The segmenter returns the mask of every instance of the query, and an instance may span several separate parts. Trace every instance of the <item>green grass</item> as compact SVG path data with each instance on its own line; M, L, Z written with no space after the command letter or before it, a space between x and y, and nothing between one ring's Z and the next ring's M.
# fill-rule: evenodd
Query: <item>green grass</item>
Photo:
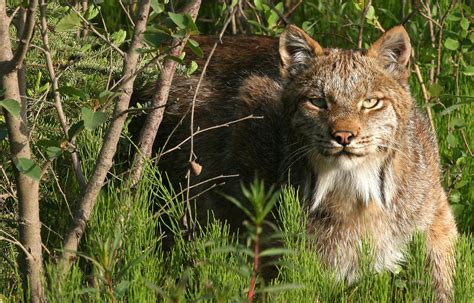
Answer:
M65 278L54 264L61 252L62 234L69 224L71 213L79 197L78 188L71 170L68 155L62 155L51 164L55 174L48 173L41 186L41 218L43 223L42 236L44 244L46 293L49 302L90 302L117 301L130 302L245 301L252 269L251 242L242 244L225 223L215 220L197 228L191 237L182 233L180 219L184 211L183 199L164 185L163 178L153 165L147 165L140 187L132 192L120 181L121 165L116 165L99 197L80 249L80 255ZM427 87L433 96L428 104L423 101L420 84L412 74L410 82L413 96L422 109L431 108L439 145L443 171L443 183L448 193L461 235L457 245L457 273L455 279L455 302L474 302L474 190L473 183L474 161L468 150L474 150L472 142L474 131L473 121L474 79L467 71L474 66L474 45L472 5L459 1L446 20L441 59L441 72L437 84ZM265 281L260 277L257 282L257 301L266 302L433 302L429 271L426 267L423 236L417 236L407 249L407 259L398 273L372 273L368 245L361 252L361 278L352 285L338 281L331 270L324 268L310 244L311 238L306 232L306 214L297 198L296 189L289 187L282 190L278 209L272 214L280 218L279 231L275 231L278 245L286 249L278 263L278 273L272 281ZM121 59L114 56L110 67L109 48L93 37L78 42L72 33L55 32L50 39L56 62L63 73L60 85L77 87L87 94L86 98L64 95L64 109L72 123L79 121L81 107L92 107L100 93L107 89L109 66L114 77L120 73ZM357 1L342 1L324 2L306 1L291 16L291 21L307 30L324 46L352 47L357 38L360 11L356 6ZM35 130L32 134L34 150L38 163L44 163L44 147L37 143L41 139L61 140L62 135L49 95L46 102L38 102L48 80L41 51L34 49L28 55L28 75L31 121L37 117ZM17 261L18 248L12 243L0 240L0 301L20 302L23 293ZM415 14L406 25L415 51L416 60L426 80L437 51L431 44L425 18ZM104 132L102 128L93 132L85 131L80 134L77 143L86 175L91 174ZM203 33L217 33L224 21L220 16L223 9L222 4L210 4L205 2L197 24ZM374 1L374 16L386 30L400 21L400 1ZM18 239L16 218L17 202L11 198L0 204L0 230ZM264 33L276 36L281 29L272 27L272 10L257 7L255 12L248 12L248 18L256 22L255 13L260 15L260 24L248 24L247 33ZM12 187L6 180L14 180L6 140L0 140L0 161L7 177L0 175L0 191L5 192ZM380 31L370 23L364 29L364 48L380 35ZM55 24L66 12L56 3L51 3L50 11L51 24ZM153 80L156 73L154 68L148 68L138 81ZM120 150L126 158L128 151L128 133L124 132ZM459 48L453 50L443 46L447 38L459 40ZM438 2L442 14L448 6L449 0L442 0ZM159 209L151 202L158 199L169 203ZM111 28L117 28L117 23L123 16L112 16ZM460 27L462 17L468 19L468 31ZM440 16L438 9L432 6L434 19ZM103 14L119 13L109 7ZM170 249L166 247L171 237L175 245ZM404 11L405 17L412 8L409 4ZM33 43L41 45L38 34ZM5 125L0 115L0 130Z

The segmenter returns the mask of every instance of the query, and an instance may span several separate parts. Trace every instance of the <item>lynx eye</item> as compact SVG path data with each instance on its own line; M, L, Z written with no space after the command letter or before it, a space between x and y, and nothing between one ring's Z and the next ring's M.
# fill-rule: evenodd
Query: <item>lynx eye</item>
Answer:
M382 105L382 101L380 99L370 98L371 99L367 99L362 102L362 108L367 109L373 109L377 107L378 108Z
M307 101L308 102L317 107L321 109L327 109L327 103L325 99L326 98L308 98Z

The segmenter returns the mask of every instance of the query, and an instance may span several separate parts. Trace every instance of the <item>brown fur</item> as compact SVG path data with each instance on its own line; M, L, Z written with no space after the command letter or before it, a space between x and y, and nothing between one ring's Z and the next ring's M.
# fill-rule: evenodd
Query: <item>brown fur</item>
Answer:
M342 278L356 279L358 245L367 236L373 245L376 270L393 269L403 258L404 247L416 231L427 233L427 247L438 302L452 301L452 277L454 265L454 243L458 232L441 184L437 143L429 124L413 103L407 81L409 73L406 67L411 51L408 35L402 27L396 27L386 33L368 50L323 49L319 44L295 26L289 26L278 40L262 37L225 37L214 55L199 93L195 113L195 128L203 128L231 121L251 114L265 118L244 121L229 127L217 129L197 136L194 144L198 162L203 168L201 175L192 177L193 184L221 175L239 174L241 178L228 180L219 190L239 197L239 182L250 182L256 174L268 184L281 184L288 181L299 188L301 198L311 211L309 231L316 236L315 246L325 263L336 268ZM188 111L199 73L195 76L175 79L164 123L155 148L160 147L180 118ZM198 198L198 210L214 209L218 216L238 225L245 218L224 199L213 192L208 192ZM161 169L167 172L174 184L184 183L188 165L189 145L185 145L181 151L164 156L159 163ZM171 148L189 135L189 119L185 119L167 146ZM213 38L201 37L199 41L207 53L214 42ZM339 133L352 140L346 147L337 143ZM194 193L205 189L199 186Z

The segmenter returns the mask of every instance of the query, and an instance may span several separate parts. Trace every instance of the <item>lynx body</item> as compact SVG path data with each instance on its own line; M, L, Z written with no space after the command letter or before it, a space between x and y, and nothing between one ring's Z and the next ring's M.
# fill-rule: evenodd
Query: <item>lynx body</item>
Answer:
M238 197L241 181L250 182L256 175L270 184L290 183L299 188L302 202L307 203L310 216L308 230L315 235L315 247L326 264L335 268L341 277L351 280L356 279L359 246L364 239L369 239L374 251L376 270L393 269L403 258L404 247L416 231L427 234L427 253L430 262L437 301L447 302L452 300L452 277L454 269L454 244L457 233L455 223L441 184L437 143L429 124L413 103L409 90L407 66L411 52L409 37L401 25L388 31L367 50L325 49L296 26L289 26L278 40L264 37L245 37L225 38L222 46L218 46L205 77L196 102L194 127L200 129L229 122L250 115L264 118L247 120L200 134L195 138L194 152L202 169L202 174L191 179L194 184L222 175L239 174L239 178L229 179L218 189ZM164 121L159 133L156 148L160 148L173 128L181 123L166 146L171 148L189 136L189 119L181 119L189 110L199 76L175 79ZM197 199L198 210L213 209L216 215L238 225L245 217L214 191L207 191ZM184 182L188 166L189 146L183 146L181 151L163 156L159 164L175 185ZM207 52L215 40L208 37L200 37L199 42ZM194 187L196 193L207 187Z

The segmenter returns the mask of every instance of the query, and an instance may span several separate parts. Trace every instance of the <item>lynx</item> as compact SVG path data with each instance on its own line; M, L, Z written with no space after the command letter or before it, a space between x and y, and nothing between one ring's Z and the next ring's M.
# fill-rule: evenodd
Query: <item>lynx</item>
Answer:
M250 182L256 175L270 185L289 183L299 188L300 197L309 209L309 232L316 236L314 247L325 264L336 269L340 277L350 281L356 279L359 244L368 236L374 251L376 270L393 270L404 259L404 247L416 232L425 232L427 253L432 270L432 279L437 302L450 302L453 297L454 248L457 232L454 219L441 184L437 142L429 123L416 107L410 94L408 82L411 47L408 35L402 26L397 26L386 32L367 50L349 50L324 48L298 27L289 24L278 40L270 37L225 37L211 60L196 101L194 127L200 129L229 122L249 115L262 116L205 132L196 136L194 143L195 161L202 166L202 173L192 177L193 193L206 191L197 198L197 210L213 209L216 215L237 225L244 220L244 215L235 210L229 202L213 191L198 183L223 175L239 174L239 178L216 180L217 189L233 196L240 195L240 182ZM190 118L182 118L188 114L199 76L175 78L164 121L155 144L158 151L176 126L167 146L172 147L189 136ZM189 145L183 145L180 151L163 156L158 164L175 185L183 183L188 169ZM197 38L206 53L216 39L204 36Z

